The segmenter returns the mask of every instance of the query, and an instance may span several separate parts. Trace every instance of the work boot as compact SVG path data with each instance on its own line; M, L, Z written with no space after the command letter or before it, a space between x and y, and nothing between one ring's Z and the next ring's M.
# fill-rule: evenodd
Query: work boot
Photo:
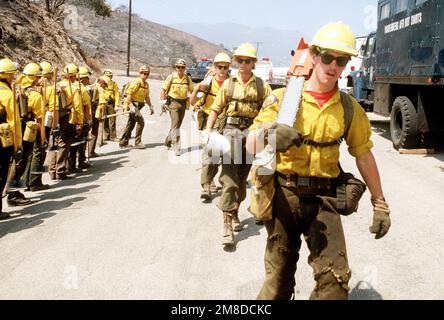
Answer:
M204 184L202 189L200 198L206 201L212 200L211 199L210 184Z
M11 191L13 192L8 192L7 202L8 206L12 207L21 206L25 206L30 204L31 202L31 200L25 197L21 192L17 191Z
M164 143L168 150L172 147L172 141L168 139L170 138L168 137L166 138Z
M175 155L179 157L181 155L181 151L180 144L181 143L178 142L174 143Z
M222 244L228 246L233 246L234 244L234 236L232 222L232 213L228 212L223 212L224 220L224 225L223 240Z
M0 220L5 220L11 218L10 214L8 213L6 213L0 212Z
M145 149L145 145L142 143L138 143L136 144L135 144L134 148L139 149Z
M214 194L218 192L219 190L214 181L215 180L213 180L210 185L210 192Z
M255 219L255 224L260 226L264 225L264 222L263 221L256 218Z
M91 164L90 164L86 162L81 162L81 164L80 162L78 166L79 168L80 169L87 169L91 167Z
M68 168L67 172L68 170L68 173L76 174L74 173L80 173L84 172L82 170L77 168L71 167L72 168Z
M239 232L243 230L243 225L238 216L238 213L234 213L232 216L232 222L234 231Z

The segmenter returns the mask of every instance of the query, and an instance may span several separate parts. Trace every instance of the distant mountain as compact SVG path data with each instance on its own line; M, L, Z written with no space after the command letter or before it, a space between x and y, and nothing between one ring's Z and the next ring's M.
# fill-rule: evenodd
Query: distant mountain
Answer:
M244 42L250 42L258 47L258 58L269 57L275 66L288 66L291 58L290 53L295 47L301 37L301 33L297 31L282 30L264 27L262 28L245 26L245 25L230 23L222 23L209 25L196 23L183 23L179 24L172 24L170 26L201 38L211 42L221 44L227 49L231 50Z

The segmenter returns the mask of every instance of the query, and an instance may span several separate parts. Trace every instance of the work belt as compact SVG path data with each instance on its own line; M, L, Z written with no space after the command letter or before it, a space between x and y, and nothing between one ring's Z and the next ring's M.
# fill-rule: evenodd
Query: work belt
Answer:
M303 138L302 144L307 145L311 145L309 146L324 148L322 147L327 147L335 145L340 145L344 139L343 137L342 137L338 139L330 142L317 142L312 140L304 139Z
M292 187L297 189L299 195L304 195L310 196L323 195L328 195L335 196L336 192L336 179L325 178L311 177L303 177L296 174L284 174L277 172L279 183L287 187Z
M188 101L188 99L177 99L170 97L170 99L175 101L181 104L182 104Z
M227 119L226 123L227 125L247 127L251 126L252 122L253 124L253 120L252 118L240 117L232 117L228 116Z

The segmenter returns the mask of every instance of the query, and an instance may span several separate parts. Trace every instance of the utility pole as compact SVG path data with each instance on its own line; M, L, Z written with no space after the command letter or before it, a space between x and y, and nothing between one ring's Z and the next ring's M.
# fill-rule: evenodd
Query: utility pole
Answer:
M129 13L128 32L128 38L127 57L127 70L126 74L128 78L130 75L130 57L131 39L131 25L132 7L132 0L129 0Z

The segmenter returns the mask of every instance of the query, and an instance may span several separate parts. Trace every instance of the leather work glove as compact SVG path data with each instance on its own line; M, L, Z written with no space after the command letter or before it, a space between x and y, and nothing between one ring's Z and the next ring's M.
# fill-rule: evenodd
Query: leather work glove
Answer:
M372 204L374 208L373 225L369 228L370 232L376 234L374 239L379 239L386 235L391 225L390 215L390 210L387 203L386 203L385 199L371 199Z
M302 144L302 141L300 132L294 128L287 125L283 124L274 123L269 130L274 130L276 135L276 152L285 152L294 145L298 147Z

